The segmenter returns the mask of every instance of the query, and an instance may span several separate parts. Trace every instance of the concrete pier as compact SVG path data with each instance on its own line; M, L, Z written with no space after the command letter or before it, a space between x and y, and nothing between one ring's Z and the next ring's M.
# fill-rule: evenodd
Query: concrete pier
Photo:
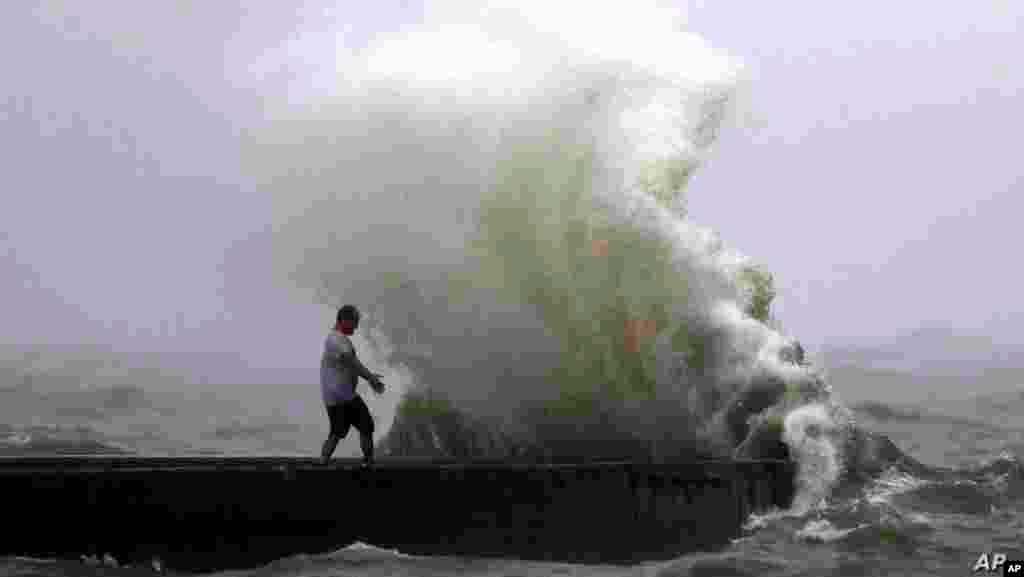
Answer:
M120 563L146 563L158 558L166 568L193 572L258 566L288 555L331 551L359 541L409 554L491 556L582 563L630 563L671 558L690 552L721 547L740 533L742 524L750 512L788 505L793 496L794 465L781 461L714 462L661 464L606 462L563 464L460 463L416 460L385 460L366 470L353 461L338 460L327 468L305 458L164 458L83 456L0 459L0 491L7 536L0 541L0 555L69 558L110 554Z

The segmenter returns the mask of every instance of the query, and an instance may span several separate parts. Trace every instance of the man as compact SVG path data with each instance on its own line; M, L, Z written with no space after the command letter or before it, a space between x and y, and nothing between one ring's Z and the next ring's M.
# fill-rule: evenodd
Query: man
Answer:
M327 464L341 439L347 435L350 427L354 426L360 435L360 442L365 464L370 465L373 461L373 439L374 423L366 405L355 389L360 377L368 381L375 392L380 395L384 390L384 383L380 381L379 375L370 372L358 359L350 337L359 326L360 313L353 305L345 305L338 311L335 328L327 336L321 362L321 390L330 423L330 433L322 448L321 463Z

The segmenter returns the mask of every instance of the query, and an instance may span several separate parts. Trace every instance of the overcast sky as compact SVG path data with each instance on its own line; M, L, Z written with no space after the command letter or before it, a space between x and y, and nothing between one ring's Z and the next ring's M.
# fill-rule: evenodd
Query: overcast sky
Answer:
M101 342L126 350L238 351L256 367L306 367L315 364L329 310L302 302L271 274L270 199L241 174L238 137L259 120L259 94L253 79L304 73L327 64L339 33L350 46L416 21L423 9L415 2L388 1L355 10L320 0L299 9L286 2L91 2L0 3L0 154L0 340L12 342ZM691 215L776 273L781 292L777 313L788 331L813 345L905 333L921 324L939 324L992 334L999 341L1024 343L1020 261L1023 172L1018 144L1024 118L1021 108L1024 7L1020 2L958 2L758 3L721 1L683 5L691 30L743 61L748 71L746 127L727 130L713 160L699 172L688 191ZM267 57L301 38L302 61L276 69Z

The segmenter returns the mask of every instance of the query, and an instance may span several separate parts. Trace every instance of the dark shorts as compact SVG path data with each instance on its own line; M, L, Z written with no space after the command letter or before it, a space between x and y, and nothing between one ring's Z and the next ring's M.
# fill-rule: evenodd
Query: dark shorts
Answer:
M327 413L330 421L330 436L345 437L352 426L361 434L366 435L372 435L374 428L374 423L367 406L361 397L356 395L352 400L335 405L326 406Z

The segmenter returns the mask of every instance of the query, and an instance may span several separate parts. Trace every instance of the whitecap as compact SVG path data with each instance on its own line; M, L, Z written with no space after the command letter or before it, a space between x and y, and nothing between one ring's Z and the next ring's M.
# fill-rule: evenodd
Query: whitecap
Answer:
M860 524L853 528L843 529L836 528L830 521L822 519L809 521L805 526L796 532L796 537L802 540L816 542L829 543L839 540L856 531L869 526L866 524Z

